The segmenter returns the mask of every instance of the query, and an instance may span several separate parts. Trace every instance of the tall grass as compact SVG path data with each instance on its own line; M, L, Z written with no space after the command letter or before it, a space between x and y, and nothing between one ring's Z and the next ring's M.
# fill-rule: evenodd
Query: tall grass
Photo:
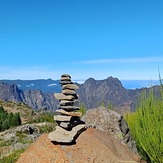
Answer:
M146 92L143 92L140 99L140 103L138 107L137 106L137 111L134 113L127 114L126 117L125 117L128 123L131 133L134 138L136 142L137 147L140 154L147 162L152 162L163 163L163 86L161 82L160 89L161 98L156 97L154 94L153 90L151 89L149 94L148 97Z

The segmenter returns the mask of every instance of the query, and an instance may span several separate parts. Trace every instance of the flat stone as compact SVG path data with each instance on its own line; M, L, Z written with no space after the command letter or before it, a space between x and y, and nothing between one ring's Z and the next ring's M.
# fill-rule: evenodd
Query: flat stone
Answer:
M64 100L60 100L59 105L65 105L63 106L69 105L73 105L74 103L74 101Z
M62 88L63 90L66 89L76 90L80 88L76 85L74 84L65 84L67 85L62 85Z
M62 122L58 125L61 127L65 129L72 129L71 124L68 122Z
M75 95L77 93L73 90L67 89L64 89L63 91L62 89L62 93L66 95Z
M58 107L67 111L71 111L78 110L81 108L78 106L60 106Z
M68 100L60 100L59 105L62 106L79 106L79 100L77 99L75 100L70 101Z
M71 81L71 77L61 77L61 81Z
M68 131L59 126L56 126L56 130L52 132L49 133L48 136L49 139L54 142L61 143L72 143L81 133L82 132L85 130L85 125L83 124L79 124L81 125L78 125L74 127L73 127L71 131Z
M77 98L71 95L65 95L62 93L55 93L54 96L57 100L71 100Z
M63 85L68 84L72 84L74 82L70 81L60 81L59 83Z
M68 116L60 115L54 115L54 121L60 121L67 122L71 121L72 116Z
M76 112L74 111L68 112L62 109L58 109L57 111L56 109L56 112L64 115L72 116L81 117L82 115L82 113L80 112Z
M64 74L60 76L62 77L60 78L64 77L67 77L71 78L72 77L68 74Z

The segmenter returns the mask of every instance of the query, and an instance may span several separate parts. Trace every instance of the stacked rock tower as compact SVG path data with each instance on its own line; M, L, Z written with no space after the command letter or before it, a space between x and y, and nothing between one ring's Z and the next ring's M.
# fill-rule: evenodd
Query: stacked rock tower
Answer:
M57 115L54 116L54 120L55 120L58 126L57 125L56 130L50 133L49 134L49 139L52 141L60 143L71 143L78 137L81 132L85 130L85 126L84 122L81 121L80 118L82 115L82 113L78 111L80 110L78 96L75 91L78 89L78 86L74 84L71 80L71 76L67 74L65 74L61 76L61 78L60 83L62 88L62 92L60 93L55 93L54 96L58 101L59 99L59 108L60 109L56 110Z

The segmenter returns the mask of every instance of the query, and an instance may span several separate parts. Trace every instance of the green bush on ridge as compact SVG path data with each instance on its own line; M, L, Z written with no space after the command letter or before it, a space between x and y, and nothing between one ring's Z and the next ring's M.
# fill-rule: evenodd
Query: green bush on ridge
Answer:
M9 113L6 111L4 109L1 105L0 107L0 132L10 128L11 127L21 125L21 121L19 113L14 113L16 114L10 113Z
M137 147L140 154L143 158L145 160L148 162L153 162L162 163L163 161L163 86L161 82L160 89L161 99L157 98L154 94L152 88L151 90L148 97L147 98L146 92L143 92L141 97L140 100L140 104L137 108L136 112L135 113L131 113L126 115L125 118L127 120L131 133L134 138L136 142Z

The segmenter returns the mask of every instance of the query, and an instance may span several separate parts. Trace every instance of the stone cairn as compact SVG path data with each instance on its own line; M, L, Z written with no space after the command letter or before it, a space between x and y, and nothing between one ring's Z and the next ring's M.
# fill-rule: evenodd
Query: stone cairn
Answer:
M58 101L59 99L59 108L60 109L56 110L57 115L54 116L54 119L56 122L57 123L56 130L50 133L49 134L48 136L51 141L58 143L73 143L78 136L79 136L81 132L85 130L85 126L84 122L80 120L80 118L82 115L82 113L78 111L80 109L79 104L78 96L75 91L78 89L78 86L74 84L73 83L71 80L71 76L67 74L65 74L61 76L61 80L60 83L62 88L62 92L60 93L55 93L54 96Z

